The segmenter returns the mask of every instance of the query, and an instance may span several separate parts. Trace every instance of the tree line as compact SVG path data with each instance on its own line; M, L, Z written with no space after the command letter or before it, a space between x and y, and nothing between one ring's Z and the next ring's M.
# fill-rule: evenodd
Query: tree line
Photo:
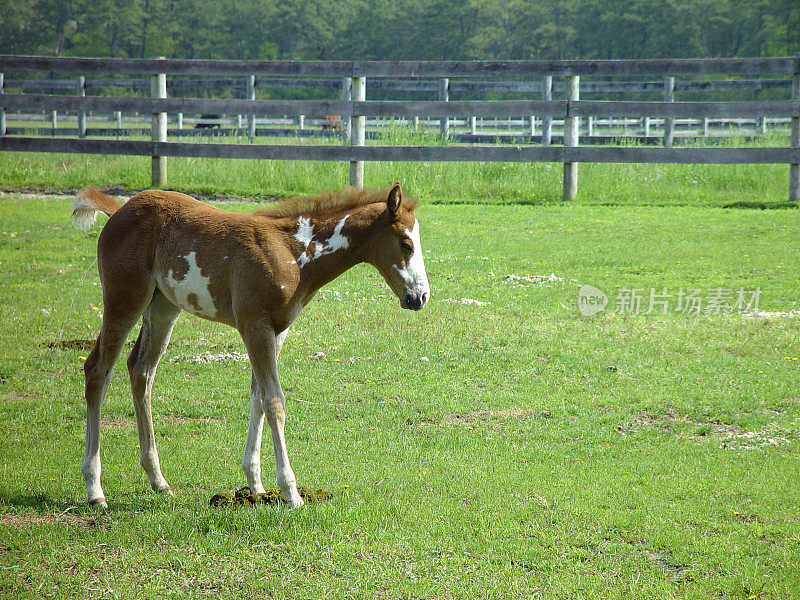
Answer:
M742 57L782 56L800 52L800 2L796 0L463 0L459 2L439 0L0 0L0 53L139 58L154 57L212 59L423 60L516 59L580 59Z

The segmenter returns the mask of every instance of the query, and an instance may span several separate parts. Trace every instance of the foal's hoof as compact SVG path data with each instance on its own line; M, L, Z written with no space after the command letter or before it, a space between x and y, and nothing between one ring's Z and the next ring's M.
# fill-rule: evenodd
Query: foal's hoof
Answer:
M305 503L302 498L298 496L296 500L293 500L289 501L289 510L292 511L301 508L305 505Z
M88 502L90 508L97 510L108 510L108 505L105 498L96 498Z
M166 487L154 490L156 493L169 497L174 497L174 493L173 492L169 486Z

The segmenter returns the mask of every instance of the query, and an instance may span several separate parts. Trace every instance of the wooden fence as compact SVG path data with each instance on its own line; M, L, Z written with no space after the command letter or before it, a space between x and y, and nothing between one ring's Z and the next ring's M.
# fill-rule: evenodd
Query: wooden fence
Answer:
M662 60L405 62L254 61L62 58L0 55L0 73L19 71L63 72L82 76L99 73L150 75L152 97L85 96L85 78L77 95L10 93L0 95L0 150L17 151L68 152L152 156L153 186L166 186L166 156L302 160L349 161L351 185L362 186L364 161L470 161L559 162L564 163L564 199L573 199L577 193L577 164L583 162L694 163L774 163L790 165L789 199L800 202L800 58ZM249 114L248 131L254 134L256 115L289 116L314 115L339 115L351 126L344 146L201 143L167 141L167 113ZM447 138L450 118L515 117L537 114L542 120L542 145L496 146L485 147L445 145L419 146L365 146L365 117L416 119L421 116L440 120L443 140ZM151 141L28 137L6 135L5 114L7 110L43 110L76 111L84 132L86 112L136 112L152 114ZM788 146L768 148L672 148L675 119L711 119L792 119ZM712 77L758 77L782 75L791 87L791 100L748 102L674 102L675 76ZM581 118L663 118L663 147L580 146L579 129ZM625 77L662 77L663 101L580 101L580 76ZM333 78L345 81L342 100L255 100L256 77ZM542 100L448 100L456 78L523 78L537 84ZM167 75L246 77L247 99L166 98ZM438 101L366 100L366 77L388 81L438 79ZM548 145L553 118L564 120L564 146ZM553 100L553 78L564 77L565 99Z

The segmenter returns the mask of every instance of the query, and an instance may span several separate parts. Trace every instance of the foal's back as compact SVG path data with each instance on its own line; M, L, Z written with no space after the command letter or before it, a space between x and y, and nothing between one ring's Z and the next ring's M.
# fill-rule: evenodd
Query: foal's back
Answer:
M232 213L207 205L187 195L175 192L148 190L133 197L113 214L101 232L98 242L98 254L106 304L116 301L136 304L157 288L175 305L198 316L232 324L231 288L238 273L254 271L266 262L273 262L269 255L283 255L277 228L265 218L249 213ZM267 294L274 290L258 290Z

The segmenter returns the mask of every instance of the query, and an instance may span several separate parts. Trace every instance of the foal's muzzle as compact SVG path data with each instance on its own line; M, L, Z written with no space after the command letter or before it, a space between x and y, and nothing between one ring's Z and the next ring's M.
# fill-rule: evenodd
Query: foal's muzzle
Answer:
M401 307L405 309L409 309L417 311L422 309L428 301L430 295L428 290L418 288L413 289L407 289L405 290L401 299Z

